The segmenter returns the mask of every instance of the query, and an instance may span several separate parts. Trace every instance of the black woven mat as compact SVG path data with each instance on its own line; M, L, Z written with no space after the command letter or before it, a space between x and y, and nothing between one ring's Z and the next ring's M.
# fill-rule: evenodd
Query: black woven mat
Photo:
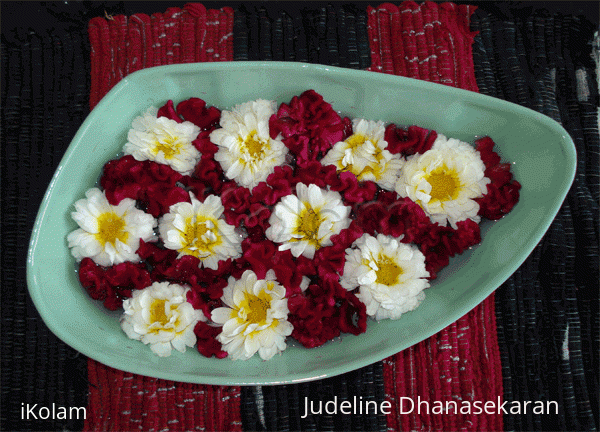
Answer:
M598 306L598 91L588 43L597 27L597 19L550 13L531 6L514 8L482 3L472 19L472 29L480 32L474 43L474 59L479 91L533 108L561 122L575 140L579 159L576 181L554 224L524 265L497 291L498 335L502 358L506 400L557 400L563 408L557 416L509 415L504 418L506 430L597 430L598 424L599 317ZM130 3L126 2L52 3L2 4L1 71L2 75L1 164L1 267L2 289L1 404L0 429L5 430L81 430L82 421L50 420L21 421L21 410L24 404L85 406L87 389L86 359L59 341L42 322L26 293L25 268L27 245L37 210L55 168L87 112L89 92L89 48L86 25L90 17L109 14L163 11L184 2ZM365 69L370 61L366 32L365 4L267 3L263 5L227 3L235 9L235 59L305 61ZM320 416L318 420L300 419L299 401L309 394L329 401L334 395L357 394L376 399L384 398L380 363L328 380L291 386L244 388L242 396L243 425L246 430L384 430L385 418L374 416ZM211 1L210 8L223 6Z
M597 430L598 422L598 329L599 325L598 298L598 92L594 65L590 56L594 27L582 17L564 16L543 11L523 16L504 9L504 14L491 15L482 8L473 16L472 29L481 32L475 41L474 54L478 85L481 92L532 108L562 123L573 139L577 148L578 163L575 182L558 216L543 240L517 272L496 292L496 307L506 400L557 400L561 408L559 415L507 415L504 420L506 430Z
M89 90L89 53L87 36L80 24L71 32L73 23L56 18L48 11L35 4L20 5L2 4L2 43L1 48L2 90L1 201L1 267L2 271L1 330L2 337L1 358L1 430L80 430L84 420L21 420L21 410L29 405L75 407L86 405L87 383L86 359L57 339L42 322L27 293L25 274L27 248L32 227L40 203L54 171L72 138L88 112ZM14 20L21 24L26 17L29 23L17 27ZM53 22L61 22L62 26L52 26Z

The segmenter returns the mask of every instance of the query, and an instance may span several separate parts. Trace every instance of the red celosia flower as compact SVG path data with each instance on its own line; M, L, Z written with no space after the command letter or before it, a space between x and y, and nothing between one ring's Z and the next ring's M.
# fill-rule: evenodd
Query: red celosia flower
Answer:
M129 154L118 159L112 160L105 164L100 183L110 204L117 205L123 198L130 198L136 200L142 204L147 212L157 217L167 212L170 205L182 201L189 201L189 194L176 184L182 179L182 175L168 166L151 161L137 161Z
M449 258L454 256L463 252L468 248L477 244L481 241L480 229L479 225L470 219L457 223L457 228L456 230L448 226L443 227L438 224L431 224L429 228L424 234L420 243L421 249L426 258L426 268L430 275L429 279L435 279L438 273L441 269L449 264Z
M356 336L365 332L367 325L366 305L359 300L354 293L348 291L340 287L338 290L338 294L344 299L339 306L339 324L341 332L350 333Z
M479 215L492 220L496 220L501 218L505 215L510 212L519 199L521 184L513 179L513 175L510 169L510 164L506 163L500 164L501 157L492 150L495 144L492 139L487 136L476 141L476 147L486 167L485 174L491 181L487 186L487 193L482 197L474 200L480 205Z
M128 298L132 289L142 289L151 285L152 281L144 263L124 262L110 267L106 271L106 277L108 282L114 287L118 287L123 294L123 290L129 291Z
M157 117L166 117L179 123L182 123L183 121L179 116L176 111L172 100L169 100L166 104L159 109L157 113Z
M235 181L230 181L223 184L220 195L223 206L227 209L233 210L237 213L244 213L249 209L250 205L249 198L250 200L250 192L248 188L238 186Z
M302 256L297 258L294 258L289 250L280 252L272 257L272 268L275 272L276 277L280 284L286 288L286 295L289 296L301 292L301 286L304 276L308 277L315 274L316 269L313 261Z
M205 322L199 321L193 329L197 339L197 348L200 354L206 357L210 357L214 356L219 359L227 358L227 352L222 350L222 344L216 340L216 336L218 336L221 331L221 327L217 327L211 326Z
M223 186L224 176L220 164L211 157L203 155L196 166L194 174L195 177L208 186L212 188L213 194L219 194Z
M410 126L405 129L397 127L395 124L391 124L386 127L384 138L388 144L387 150L391 153L401 153L407 156L417 153L423 153L431 148L437 136L437 132L428 130L417 126Z
M192 143L195 147L203 156L207 157L214 158L214 154L218 151L218 146L213 143L210 139L210 135L211 131L207 130L208 131L201 131L196 138Z
M200 180L194 177L190 176L184 176L179 182L187 192L192 193L199 201L203 202L207 196L211 193L210 187Z
M351 203L351 204L364 202L372 200L377 191L377 187L374 182L370 181L359 182L354 174L349 172L343 172L339 174L340 186L339 188L332 188L332 190L338 189L343 196L346 203Z
M403 235L402 242L407 243L417 243L423 234L429 227L432 224L429 218L420 206L408 198L400 198L387 207L387 214L380 222L378 232L396 237Z
M154 183L147 186L145 190L144 196L139 199L140 203L145 204L145 208L146 212L156 217L169 212L170 206L179 202L190 202L189 193L181 187L175 186L170 186L158 183Z
M215 298L211 298L208 294L200 289L196 289L195 287L191 287L193 288L187 292L187 300L194 308L202 311L207 318L210 318L212 311L216 308L221 306L221 302L220 297Z
M110 310L115 310L121 307L124 299L131 297L132 290L145 288L151 285L152 281L148 272L145 268L143 263L138 263L126 262L111 267L105 268L98 265L90 258L84 258L81 262L79 268L79 279L82 285L93 299L103 301L106 308Z
M250 207L247 217L244 221L246 227L251 228L259 225L264 232L269 226L268 221L271 214L271 210L267 207L259 203L253 203Z
M271 137L275 138L280 132L283 137L283 142L296 157L298 165L303 165L309 161L318 159L337 142L343 140L348 127L349 120L343 120L333 109L330 104L324 101L322 96L313 90L307 90L299 96L294 96L289 104L281 104L276 114L271 117L269 124Z
M259 240L245 239L242 244L243 254L243 258L249 268L252 269L259 279L264 278L269 270L274 270L279 283L286 288L288 294L299 292L303 276L310 276L315 274L315 266L311 260L303 260L304 257L294 258L289 250L283 251L278 251L277 245L269 240L264 239L264 232Z
M272 268L271 258L278 253L277 246L271 241L266 239L259 242L253 241L247 238L242 243L243 257L250 265L252 269L259 279L264 279L268 270Z
M295 179L299 182L303 183L306 185L314 184L321 188L325 188L329 185L326 182L326 178L331 178L331 174L336 172L335 166L323 166L319 161L311 161L302 166L298 166L295 172Z
M141 240L137 252L136 250L137 255L144 260L148 262L151 266L155 266L159 263L167 261L171 261L175 259L178 255L177 251L162 248L158 247L155 243L145 242Z
M317 347L334 338L339 336L342 331L357 335L366 331L366 306L352 294L339 285L338 278L332 275L322 278L319 283L310 285L304 293L291 296L288 300L288 306L290 313L288 317L294 328L291 336L308 348Z
M212 130L217 126L220 120L221 112L220 110L213 106L207 109L205 100L197 98L191 98L181 102L177 106L177 112L184 120L192 122L203 130Z
M298 180L294 176L293 169L287 165L274 167L274 172L267 177L266 182L261 182L253 188L251 196L249 198L251 202L264 204L272 207L275 204L283 197L292 193Z
M349 227L343 230L338 234L329 237L333 244L332 246L322 247L315 252L314 263L320 277L324 277L328 273L339 274L343 273L345 262L345 250L350 247L354 241L363 235L363 231L356 221L352 221Z
M407 243L419 243L422 235L432 224L429 218L425 213L420 206L408 198L401 198L394 192L384 191L380 191L376 200L362 205L357 208L357 221L361 229L373 236L381 234L397 237L403 235L402 242Z
M214 301L221 298L229 276L239 277L244 269L242 263L232 261L231 259L220 261L218 269L200 268L198 258L187 254L177 259L178 251L163 249L152 243L146 243L142 241L136 253L149 264L152 269L150 273L153 281L163 281L167 280L173 283L189 286L194 294L203 295L204 301ZM194 307L200 308L199 304Z
M303 294L294 295L288 299L288 307L290 312L288 319L294 327L291 336L307 348L311 348L323 345L327 341L331 340L340 335L339 321L336 316L335 300L331 298L333 304L327 304L325 295L320 293L321 289L318 285L310 285L306 291L314 295L307 296Z
M328 188L333 191L340 192L344 200L345 204L349 205L372 200L377 190L375 183L371 181L359 182L354 174L350 172L344 172L338 173L334 165L323 166L320 162L315 161L310 161L303 166L297 168L295 176L297 181L308 185L312 183L322 188Z
M387 206L378 201L370 202L361 205L356 212L357 216L356 220L363 231L373 236L376 236L380 229L380 223L388 214Z

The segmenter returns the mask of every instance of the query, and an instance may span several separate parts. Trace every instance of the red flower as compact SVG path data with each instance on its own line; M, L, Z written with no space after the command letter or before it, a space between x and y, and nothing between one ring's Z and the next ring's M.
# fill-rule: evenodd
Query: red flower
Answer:
M330 104L324 101L322 96L313 90L307 90L299 96L294 96L288 105L281 104L276 114L271 117L269 124L271 138L275 138L281 133L284 139L282 140L292 154L296 156L298 165L303 166L307 161L317 160L337 142L343 140L345 135L348 131L348 119L343 120L333 109Z
M359 182L354 174L349 172L343 172L339 174L340 187L336 188L332 188L332 190L338 190L342 193L345 202L350 204L359 203L370 201L373 199L377 191L377 187L375 183L371 181Z
M438 273L441 269L449 264L449 258L454 256L463 252L468 248L477 244L481 241L480 229L479 225L470 219L457 223L457 230L447 226L443 227L438 224L432 224L424 234L421 244L421 250L426 258L426 268L430 275L429 279L435 279Z
M182 201L189 201L189 194L176 184L182 179L182 175L168 166L151 161L136 161L132 155L126 155L118 159L112 160L105 164L100 183L110 204L117 205L123 198L130 198L138 201L144 206L146 211L156 217L168 212L170 205Z
M221 114L220 110L213 106L207 109L205 100L197 98L191 98L181 102L177 106L177 112L184 120L189 121L200 127L201 130L213 130L219 123Z
M320 277L326 277L327 273L331 273L335 275L343 273L345 262L345 250L350 247L355 240L362 236L363 232L359 225L356 221L352 221L349 227L343 230L338 234L330 237L333 245L320 248L315 252L314 263Z
M219 359L227 358L227 352L222 350L222 344L215 339L221 331L221 327L214 327L204 322L200 321L195 326L194 330L197 340L197 348L200 354L206 357L210 357L214 356Z
M266 239L260 242L254 242L249 239L245 239L242 243L243 255L244 259L249 263L252 269L259 279L264 279L268 270L273 268L271 258L278 254L277 246L271 241Z
M419 243L423 233L427 231L432 224L429 218L425 213L420 206L408 198L401 198L394 192L384 191L380 191L376 200L362 205L356 209L357 217L357 222L361 229L373 236L380 234L396 237L405 236L400 240L405 243Z
M431 148L437 136L437 132L432 130L431 131L417 126L410 126L406 129L400 128L393 124L386 126L384 137L388 144L387 150L394 154L399 153L409 156L418 153L423 153Z
M496 220L501 218L505 215L510 212L519 199L521 184L513 179L513 175L510 170L510 163L500 164L501 158L493 149L495 144L492 139L487 136L476 141L476 146L486 167L485 174L491 181L487 186L487 193L482 197L474 200L480 205L479 215L492 220Z
M223 185L224 176L220 164L217 162L210 156L203 155L196 166L194 175L199 181L212 188L213 194L219 194Z
M164 106L159 109L157 113L157 117L166 117L179 123L183 122L179 116L176 111L172 100L169 100Z
M356 212L357 216L356 220L363 231L375 237L378 231L379 233L380 227L379 226L381 222L388 214L387 206L378 201L369 202L360 206Z
M271 241L264 238L263 233L260 240L253 240L249 237L242 242L243 258L245 262L245 267L252 269L259 279L265 278L266 274L269 270L273 270L279 283L286 288L288 295L295 293L300 292L300 286L304 276L312 276L316 273L315 265L312 260L308 260L303 257L294 258L289 250L283 251L279 251L277 245Z
M179 182L187 192L192 193L199 201L203 202L210 193L210 187L200 180L194 177L190 176L184 176ZM187 198L185 201L190 202Z
M79 279L82 285L93 299L103 301L106 308L110 310L116 310L122 307L122 303L125 298L130 298L132 290L145 288L151 285L152 281L148 272L145 268L143 263L134 264L136 263L127 262L106 268L99 266L90 258L84 258L81 262L79 268Z
M268 221L271 214L271 210L267 207L259 203L253 203L250 207L247 218L245 220L245 227L251 228L257 226L261 227L264 232L269 226Z
M134 289L138 290L143 289L151 285L152 281L144 263L125 262L109 267L106 271L106 276L107 280L112 286L121 290L122 294L124 289L130 293L126 296L131 297L131 290Z
M177 186L170 186L159 183L155 183L147 186L142 197L140 197L139 202L145 205L146 212L156 217L158 217L169 212L170 206L179 202L190 202L190 197L188 192L182 188Z
M418 243L423 233L430 227L431 223L429 218L420 206L408 198L400 198L388 206L388 210L386 215L381 221L379 225L379 232L388 235L396 237L403 235L402 242L407 243Z
M250 195L250 191L246 188L238 185L233 181L231 181L223 184L220 195L223 206L226 210L230 210L238 214L244 213L248 210L250 205L249 201Z
M342 301L339 307L339 324L341 332L350 333L356 336L365 332L367 327L367 322L366 305L359 300L354 293L347 291L340 286L339 291L340 296L343 296L344 301Z
M217 145L213 143L210 139L210 135L211 131L207 130L208 131L201 131L196 138L192 143L199 152L204 156L213 158L215 153L217 153L218 149L219 149Z
M308 348L317 347L338 336L343 332L348 332L357 335L366 331L367 318L365 305L357 299L355 295L345 290L339 283L335 276L331 275L321 279L319 284L311 284L304 293L294 295L288 299L288 306L290 313L288 317L294 328L291 336Z
M272 206L283 197L292 193L295 188L297 181L294 177L292 168L288 165L274 167L274 172L267 177L266 182L259 183L252 191L252 202L261 202L267 205Z

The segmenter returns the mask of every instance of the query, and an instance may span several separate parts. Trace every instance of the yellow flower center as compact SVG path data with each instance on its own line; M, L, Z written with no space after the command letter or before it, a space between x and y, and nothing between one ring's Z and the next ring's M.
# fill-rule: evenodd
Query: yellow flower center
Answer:
M248 154L252 159L257 159L265 152L264 148L267 143L258 137L257 130L252 130L254 131L250 132L242 143L242 147Z
M381 150L378 147L374 155L377 160L376 164L367 165L360 173L356 174L359 181L365 178L366 174L370 173L378 180L380 179L383 173L385 166L381 162L382 158L383 158Z
M150 332L157 333L160 331L173 331L179 324L179 318L177 318L173 324L173 327L165 328L164 326L168 324L170 319L165 312L165 306L166 300L162 299L155 299L150 306L150 313L149 320L151 325L156 323L160 324L160 327L153 328ZM170 306L170 310L174 310L177 309L177 305L173 304Z
M125 230L126 226L124 219L113 212L104 212L97 218L98 228L98 233L95 234L95 237L100 244L104 247L106 243L111 243L114 247L118 239L123 243L127 241L129 233Z
M188 255L196 256L201 259L213 254L213 248L222 243L222 238L219 234L217 227L217 220L201 217L197 219L194 224L190 218L186 219L185 224L185 228L182 234L183 242L183 247L177 251Z
M394 262L389 256L381 255L377 261L378 270L376 272L377 277L376 282L387 286L392 286L398 283L399 276L403 273L403 269Z
M353 164L343 164L343 158L338 161L338 171L348 171L356 175L359 181L360 180L364 179L365 175L371 173L376 179L380 179L382 175L384 167L381 161L383 157L381 149L377 146L377 142L373 142L369 137L361 134L354 134L345 140L347 145L346 149L354 152L359 147L363 145L367 140L371 140L371 141L375 147L375 151L373 154L377 161L376 163L371 163L359 171Z
M367 138L367 137L361 134L353 134L344 141L348 144L348 148L353 150L358 147L362 145L366 142Z
M443 201L455 199L458 197L460 186L460 181L457 174L454 170L448 170L446 166L443 166L432 171L425 179L432 187L430 194L432 200L436 200Z
M179 141L178 137L168 137L161 140L157 140L153 151L155 155L162 151L166 160L171 159L175 156L181 153L182 146Z
M246 314L246 321L249 323L254 323L260 325L264 325L267 318L267 313L270 308L270 304L272 299L270 295L264 290L259 293L258 296L246 292L244 293L245 297L240 306L241 309L245 310ZM272 282L269 283L272 287Z
M164 326L169 320L165 312L165 300L157 299L152 302L150 309L150 323L159 323Z
M297 221L297 225L293 232L295 234L303 237L299 239L291 239L294 240L307 240L318 249L320 246L318 235L319 228L324 219L320 216L319 212L314 210L309 204L305 203L305 207L301 211Z

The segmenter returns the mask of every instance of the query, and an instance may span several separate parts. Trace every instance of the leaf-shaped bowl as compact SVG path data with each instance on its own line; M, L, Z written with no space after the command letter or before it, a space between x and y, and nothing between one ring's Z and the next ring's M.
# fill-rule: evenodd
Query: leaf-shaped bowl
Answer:
M62 340L82 353L112 367L139 374L178 381L226 385L278 384L307 381L336 375L379 361L427 338L461 317L482 301L507 279L527 257L545 233L559 209L574 178L576 157L572 140L561 126L546 116L520 106L472 92L417 80L378 73L299 63L257 62L225 62L162 66L142 70L126 76L100 101L78 130L55 173L42 202L31 237L27 265L27 278L30 295L46 324ZM281 355L265 362L256 356L248 361L235 361L204 358L194 349L165 358L158 358L142 343L128 339L119 324L119 312L110 312L89 297L78 281L74 261L66 242L66 235L78 227L70 216L75 202L97 183L104 164L121 152L132 120L152 105L160 106L170 99L176 102L192 97L201 97L208 104L227 109L239 103L262 98L285 102L309 89L317 91L343 115L424 127L468 142L485 135L492 137L503 160L513 162L512 171L522 186L520 200L511 213L497 222L482 222L482 243L450 261L426 292L426 298L420 307L397 320L369 321L367 332L359 336L348 335L314 349L291 346Z

